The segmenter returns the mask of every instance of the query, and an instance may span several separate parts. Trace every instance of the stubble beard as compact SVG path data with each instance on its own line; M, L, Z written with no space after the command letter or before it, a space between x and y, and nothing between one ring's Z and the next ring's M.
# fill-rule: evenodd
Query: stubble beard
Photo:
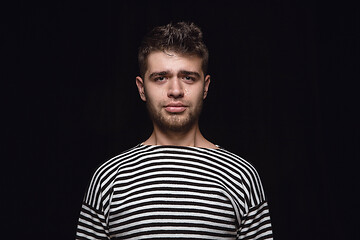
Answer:
M170 113L166 112L164 108L160 106L156 108L149 99L146 104L149 115L154 125L164 132L170 132L183 133L188 131L198 124L198 122L202 109L203 104L202 100L198 103L196 107L192 110L188 107L184 112L180 113Z

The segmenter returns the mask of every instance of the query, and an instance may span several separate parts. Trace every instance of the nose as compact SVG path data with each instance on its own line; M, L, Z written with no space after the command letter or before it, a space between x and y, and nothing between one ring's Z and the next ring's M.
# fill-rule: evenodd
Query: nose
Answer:
M184 96L184 90L182 84L181 79L177 78L174 78L169 81L168 96L170 98L180 98Z

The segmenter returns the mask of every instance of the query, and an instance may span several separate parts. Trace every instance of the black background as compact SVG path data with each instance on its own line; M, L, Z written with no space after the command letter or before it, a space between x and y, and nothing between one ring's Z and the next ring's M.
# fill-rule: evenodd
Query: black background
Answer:
M356 163L359 159L358 95L359 81L359 8L352 4L334 2L274 0L265 2L253 1L86 1L52 1L44 2L22 1L1 7L2 55L2 130L3 134L1 178L2 190L1 199L3 232L11 239L73 239L83 196L93 172L99 164L146 139L151 132L151 125L136 89L135 78L138 73L137 62L137 48L143 35L154 26L178 20L193 21L201 27L210 52L209 72L212 80L200 123L203 134L210 140L252 162L260 173L271 211L275 239L359 239L358 171Z

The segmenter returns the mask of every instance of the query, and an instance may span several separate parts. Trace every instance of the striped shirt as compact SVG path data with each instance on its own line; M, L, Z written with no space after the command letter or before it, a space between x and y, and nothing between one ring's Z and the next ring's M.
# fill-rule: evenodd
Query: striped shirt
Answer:
M88 190L85 195L78 223L76 239L153 239L209 239L213 240L256 239L272 239L272 230L269 211L259 176L253 166L238 156L222 148L216 149L176 146L155 146L139 144L102 164L94 174Z

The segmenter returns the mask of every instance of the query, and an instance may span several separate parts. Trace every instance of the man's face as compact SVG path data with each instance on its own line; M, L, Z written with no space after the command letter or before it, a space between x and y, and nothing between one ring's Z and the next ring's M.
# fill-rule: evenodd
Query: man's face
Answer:
M197 125L202 106L203 100L206 97L210 80L209 74L205 78L202 69L202 60L198 57L178 54L174 52L159 52L150 53L147 60L148 68L143 79L137 76L136 81L141 98L146 104L151 118L155 126L166 131L168 130L178 132L186 131Z

